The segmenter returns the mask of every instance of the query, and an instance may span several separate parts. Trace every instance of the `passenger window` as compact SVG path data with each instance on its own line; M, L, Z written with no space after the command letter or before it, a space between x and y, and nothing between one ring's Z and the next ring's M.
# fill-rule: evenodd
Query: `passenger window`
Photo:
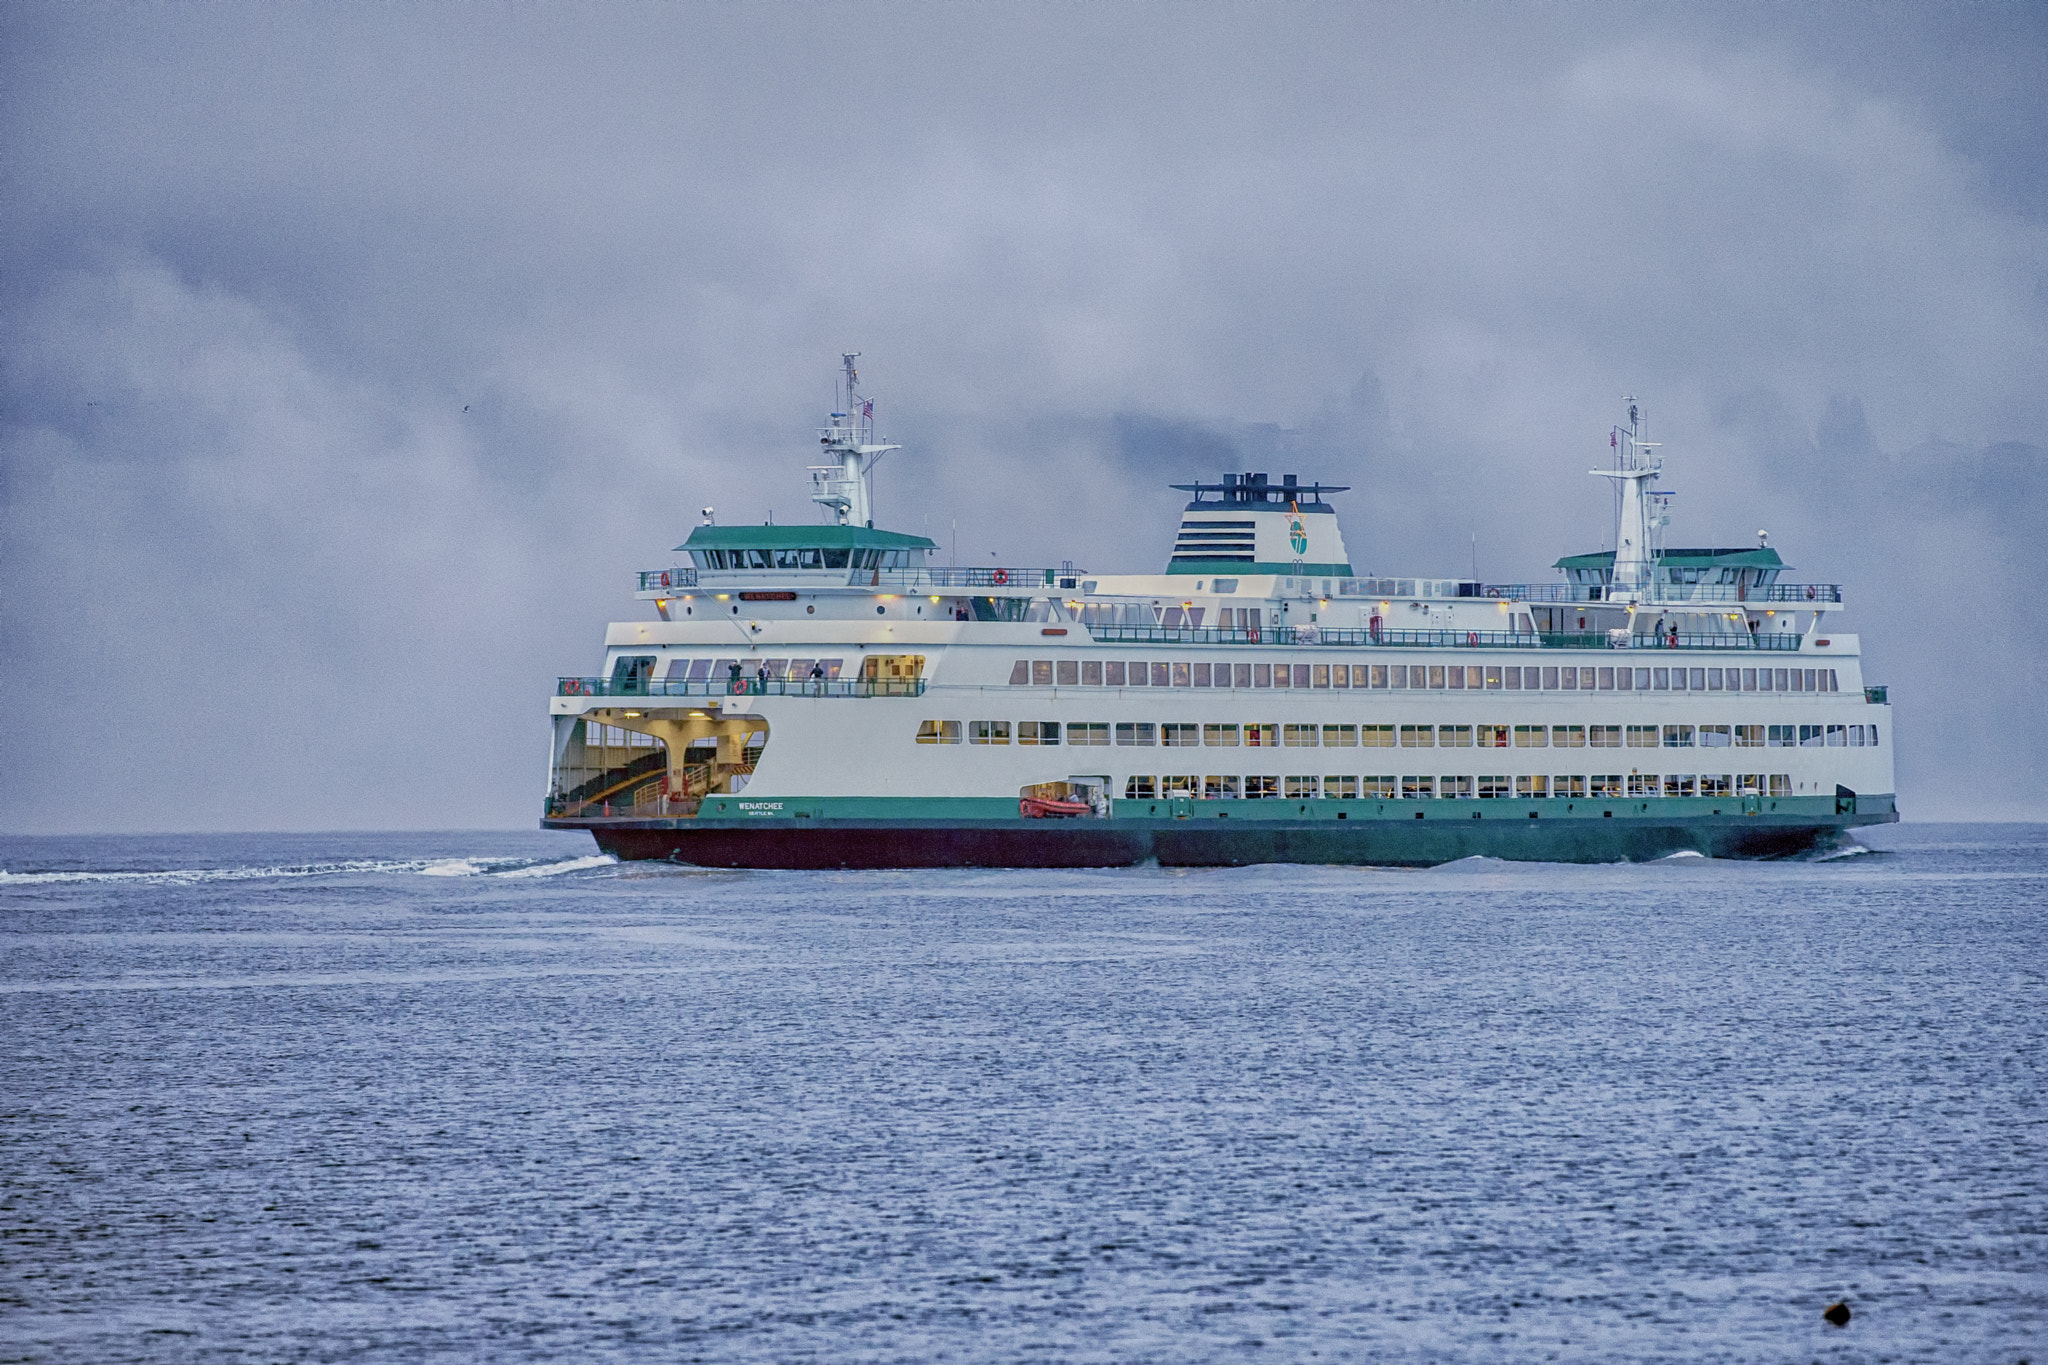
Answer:
M921 722L915 741L921 744L960 744L962 736L962 723L957 721L947 721L928 720Z

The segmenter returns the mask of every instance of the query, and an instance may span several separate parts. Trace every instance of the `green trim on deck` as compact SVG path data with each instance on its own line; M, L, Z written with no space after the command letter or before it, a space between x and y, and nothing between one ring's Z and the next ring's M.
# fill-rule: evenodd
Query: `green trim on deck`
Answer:
M1787 568L1775 549L1767 547L1741 548L1694 548L1666 549L1656 561L1661 566L1684 567L1736 567ZM1610 568L1616 556L1612 550L1594 553L1567 556L1555 562L1553 567L1566 570Z
M676 551L711 549L866 548L936 549L936 543L926 537L853 526L837 525L765 525L697 526L683 545L674 547Z

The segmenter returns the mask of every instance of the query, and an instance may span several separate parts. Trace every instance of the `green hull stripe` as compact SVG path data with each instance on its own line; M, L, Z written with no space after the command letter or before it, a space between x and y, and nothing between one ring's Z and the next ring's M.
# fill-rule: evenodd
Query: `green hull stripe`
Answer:
M1377 800L1310 799L1208 800L1181 798L1113 801L1110 821L1081 817L1071 823L1223 821L1247 824L1296 824L1338 820L1513 821L1634 819L1656 822L1741 817L1831 821L1847 815L1890 815L1896 810L1893 796L1864 794L1853 799L1854 811L1840 809L1837 797L1697 797L1616 799L1544 798ZM707 799L697 817L567 819L546 821L551 827L576 828L625 823L657 823L664 827L796 820L857 821L863 824L1065 824L1024 818L1014 797L737 797Z

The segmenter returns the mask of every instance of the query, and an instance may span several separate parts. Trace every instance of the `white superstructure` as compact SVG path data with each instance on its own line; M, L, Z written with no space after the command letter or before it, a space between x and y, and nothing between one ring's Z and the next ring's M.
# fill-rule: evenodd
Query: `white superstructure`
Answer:
M1249 473L1192 485L1167 573L1114 575L1073 569L932 567L929 540L874 529L870 478L880 443L849 354L843 403L820 439L836 463L813 471L814 497L834 518L825 526L698 526L681 550L689 561L641 574L640 592L659 618L611 625L602 674L563 679L556 698L551 823L633 821L702 832L729 818L862 822L897 819L972 826L1085 808L1103 831L1142 830L1144 820L1234 819L1233 835L1275 822L1390 820L1628 818L1661 832L1748 814L1751 835L1776 813L1880 818L1857 803L1876 792L1889 819L1893 752L1884 691L1865 682L1858 639L1827 624L1843 602L1836 586L1780 582L1784 566L1769 545L1666 551L1669 494L1654 487L1662 464L1636 413L1609 436L1620 494L1614 551L1559 560L1567 581L1543 584L1357 575L1327 497L1342 487Z

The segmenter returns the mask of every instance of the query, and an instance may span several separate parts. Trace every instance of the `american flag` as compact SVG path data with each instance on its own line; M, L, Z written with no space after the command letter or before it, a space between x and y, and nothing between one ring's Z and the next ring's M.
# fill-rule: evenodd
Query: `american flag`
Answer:
M871 419L873 410L873 400L864 400L862 406L862 415L864 419Z

